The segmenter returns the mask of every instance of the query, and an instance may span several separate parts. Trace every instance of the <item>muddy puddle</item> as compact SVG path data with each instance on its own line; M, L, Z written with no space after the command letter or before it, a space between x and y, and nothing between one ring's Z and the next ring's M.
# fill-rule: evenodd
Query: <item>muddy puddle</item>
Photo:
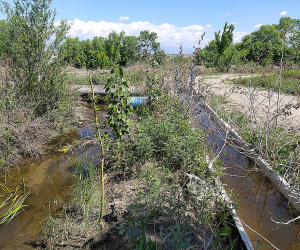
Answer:
M10 170L7 179L7 186L13 189L17 186L22 184L24 179L26 191L31 193L24 203L28 206L8 224L0 225L0 249L31 249L44 247L36 245L36 242L39 242L37 238L43 227L49 214L53 214L62 211L62 206L68 202L72 195L73 186L71 169L75 162L93 161L97 164L97 159L100 155L99 145L90 142L88 147L82 147L82 143L78 143L81 139L86 143L94 138L92 125L55 138L49 146L51 154L47 158L37 162L28 161L21 162L20 166ZM4 175L0 177L3 182ZM102 116L106 112L100 112ZM105 110L104 105L101 110Z
M222 178L222 182L226 185L226 189L231 191L236 194L240 203L237 212L252 243L254 249L265 249L296 250L300 249L300 219L287 225L278 224L275 222L286 222L300 215L297 211L290 206L287 199L278 191L275 185L271 183L269 179L265 177L261 170L255 167L252 161L228 145L224 145L223 139L225 135L217 125L209 119L205 110L197 106L196 117L200 128L209 132L207 143L214 151L217 155L221 150L220 156L222 163L223 171L226 175ZM259 239L264 246L258 248L257 235L260 234ZM263 239L264 236L270 243ZM271 243L276 247L272 247Z

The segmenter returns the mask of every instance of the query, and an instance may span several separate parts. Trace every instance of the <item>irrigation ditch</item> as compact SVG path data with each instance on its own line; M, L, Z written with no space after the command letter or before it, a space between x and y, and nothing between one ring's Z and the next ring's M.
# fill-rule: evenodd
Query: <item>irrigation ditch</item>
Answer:
M221 180L226 190L235 194L240 202L237 213L244 229L240 230L243 235L243 230L245 230L254 247L257 243L257 237L259 237L264 246L259 249L300 249L299 237L300 233L300 225L299 220L292 221L299 216L299 194L280 176L276 173L272 171L270 166L258 155L253 152L245 140L236 133L225 121L221 119L211 107L204 102L194 104L193 111L198 124L201 129L206 130L208 134L207 143L214 152L222 161L223 170L225 174ZM288 225L284 223L291 221Z
M80 162L84 165L85 162L93 162L97 164L97 160L100 155L99 145L94 140L93 126L88 126L54 138L49 145L49 156L37 162L30 160L20 162L20 167L16 167L10 170L9 175L8 188L18 186L24 179L26 183L26 190L31 193L26 200L26 208L8 224L4 224L0 226L0 249L42 249L47 246L39 243L42 241L39 239L41 231L49 216L59 215L67 202L71 200L73 189L73 180L72 167L75 162ZM97 111L101 114L105 115L107 111ZM86 113L90 109L86 106Z
M257 242L258 236L261 242L269 247L263 247L259 249L299 249L300 220L291 221L300 215L299 194L284 181L282 177L272 171L266 162L258 155L251 151L250 146L224 121L220 118L210 106L203 102L194 104L193 111L199 127L208 133L207 144L222 161L222 166L225 174L221 180L225 187L226 191L235 193L240 204L236 212L239 218L237 226L246 245L247 245L246 233L254 247ZM57 138L52 145L55 153L41 162L29 164L23 168L22 178L26 179L26 186L31 193L26 202L27 206L26 213L22 213L8 224L0 226L0 249L12 249L16 248L27 249L32 249L45 217L54 211L60 212L59 207L70 198L72 191L72 173L70 167L70 161L95 161L99 155L99 146L93 143L93 136L92 125ZM9 172L13 180L12 186L20 182L21 174L20 169L16 168ZM90 141L87 147L80 147L75 143L81 139ZM284 223L290 221L289 225ZM252 249L248 244L248 249Z

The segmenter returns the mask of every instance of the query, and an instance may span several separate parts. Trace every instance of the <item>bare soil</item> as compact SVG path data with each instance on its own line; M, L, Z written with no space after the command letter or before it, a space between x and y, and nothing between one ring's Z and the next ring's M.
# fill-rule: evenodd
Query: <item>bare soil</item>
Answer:
M271 118L277 116L277 101L279 108L278 125L285 128L289 127L295 129L296 131L300 131L300 109L293 108L299 106L300 101L300 97L291 95L279 94L278 93L264 90L260 90L229 84L226 81L243 77L251 79L251 75L239 75L226 74L219 76L214 76L206 77L198 76L196 79L197 82L201 82L208 85L212 93L216 95L223 96L227 102L226 107L229 112L236 110L240 111L248 115L250 114L250 109L254 107L258 120L266 121L267 117Z

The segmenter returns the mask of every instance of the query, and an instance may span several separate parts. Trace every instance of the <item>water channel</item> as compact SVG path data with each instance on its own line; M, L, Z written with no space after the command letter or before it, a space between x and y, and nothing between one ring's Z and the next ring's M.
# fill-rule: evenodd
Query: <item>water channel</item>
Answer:
M222 182L227 185L227 189L237 194L240 204L237 212L251 241L255 247L257 240L257 232L268 240L279 249L300 250L300 220L296 221L288 225L277 224L272 220L285 222L299 216L300 214L291 207L286 199L268 179L263 174L260 170L254 167L252 162L243 155L224 143L224 134L218 126L212 122L207 113L201 107L197 106L196 117L200 128L208 132L207 144L217 153L222 148L220 156L224 170L227 175L222 178ZM92 145L83 149L74 145L81 139L89 139L93 138L92 126L89 126L56 138L52 143L55 153L42 161L28 164L23 161L22 174L19 168L11 169L9 186L17 186L23 176L28 190L31 194L26 201L28 207L8 224L0 226L0 249L31 249L35 248L36 239L49 213L58 211L61 205L69 200L72 193L72 175L70 168L75 161L83 161L86 157L90 159L99 155L99 148ZM258 249L275 249L260 236L261 242L270 246ZM57 153L57 149L66 149L64 153Z
M204 109L197 105L194 111L196 119L200 128L208 132L207 144L213 149L216 155L219 154L222 161L223 172L226 174L221 181L226 185L226 189L231 191L236 194L240 202L237 213L243 223L245 230L255 249L257 244L257 232L261 235L258 239L265 245L269 245L258 249L267 249L296 250L300 249L300 219L288 225L279 224L275 222L286 222L300 215L298 211L291 207L287 199L278 191L276 186L263 174L261 170L255 167L253 162L246 157L241 153L237 151L228 145L224 145L225 134L218 125L213 122L209 115ZM263 239L264 236L270 243ZM276 248L273 247L269 244L272 243Z
M10 170L7 185L11 190L21 183L23 178L25 182L26 190L31 193L27 198L25 202L28 206L8 224L0 225L0 249L29 249L42 248L45 246L36 246L37 238L43 227L49 215L61 211L61 207L70 200L73 188L71 167L76 162L92 161L96 159L100 156L100 148L96 144L90 143L88 147L83 147L76 143L80 140L87 142L94 138L93 129L92 125L83 128L58 137L51 141L50 148L50 154L47 158L37 162L26 160L20 162L20 167L16 167ZM102 111L97 111L100 115L107 112ZM90 112L87 108L87 112Z

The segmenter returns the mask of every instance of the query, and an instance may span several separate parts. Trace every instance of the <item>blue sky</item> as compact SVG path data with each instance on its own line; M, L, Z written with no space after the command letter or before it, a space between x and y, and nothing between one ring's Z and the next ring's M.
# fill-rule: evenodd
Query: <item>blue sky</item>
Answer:
M300 19L300 0L287 0L283 1L271 0L236 0L232 1L228 0L193 1L189 0L183 1L175 0L157 1L159 0L145 1L130 0L124 1L117 0L111 1L97 1L87 0L83 1L75 0L52 0L52 8L56 8L57 14L56 21L62 18L74 23L73 24L69 34L72 37L78 37L81 39L91 39L95 36L105 36L113 30L119 32L123 30L129 35L138 35L141 30L149 30L158 33L158 40L167 53L178 53L180 44L183 43L184 53L193 53L193 46L197 46L201 34L206 33L205 38L201 45L202 46L206 45L210 40L214 38L214 32L222 29L226 21L230 24L235 24L234 37L234 42L239 42L244 35L248 34L257 29L262 24L269 24L278 23L280 17L285 16ZM1 13L0 19L5 19ZM6 2L14 2L10 0Z

